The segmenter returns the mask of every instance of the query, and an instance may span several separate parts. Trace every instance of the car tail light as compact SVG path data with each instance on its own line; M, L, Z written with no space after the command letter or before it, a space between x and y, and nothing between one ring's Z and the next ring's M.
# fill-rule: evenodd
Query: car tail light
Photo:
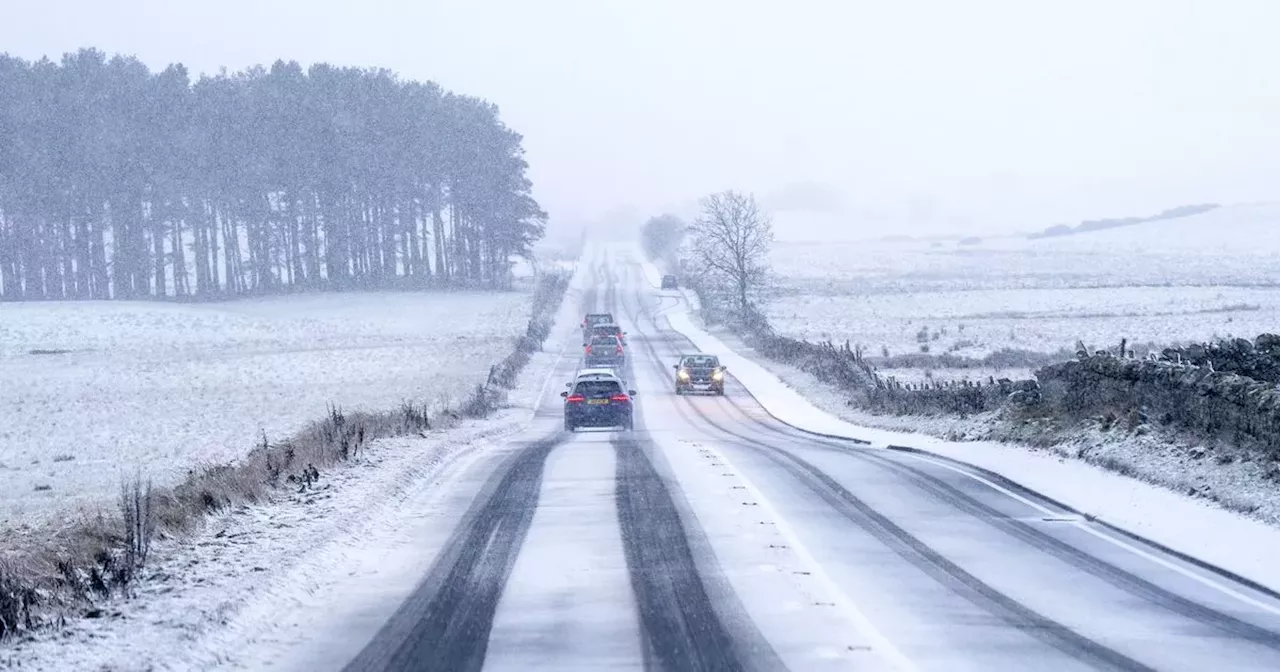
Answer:
M576 403L580 403L585 401L585 396L580 394L574 394L566 397L566 401Z
M626 402L630 401L630 397L625 394L612 395L611 399L612 401L621 402Z
M592 346L588 345L585 350L585 354L590 355L592 350Z
M616 350L616 354L623 354L623 346L619 345Z

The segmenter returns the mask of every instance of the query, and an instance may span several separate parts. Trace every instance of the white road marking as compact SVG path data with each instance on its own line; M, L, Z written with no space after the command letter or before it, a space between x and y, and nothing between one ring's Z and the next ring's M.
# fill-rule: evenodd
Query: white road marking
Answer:
M915 672L917 668L870 620L827 574L790 526L758 488L741 471L737 469L724 453L710 444L699 446L710 452L740 479L747 492L758 504L766 515L775 522L774 527L808 569L811 576L831 598L836 608L865 640L870 643L875 651L895 668L904 672Z
M1280 607L1271 604L1242 593L1229 586L1214 580L1205 575L1177 564L1096 529L1086 521L1067 523L1095 537L1201 584L1256 608L1274 615L1280 615ZM1060 517L1061 513L1050 509L977 474L936 459L916 453L894 451L899 454L941 467L975 480L1000 493L1026 505L1047 516Z

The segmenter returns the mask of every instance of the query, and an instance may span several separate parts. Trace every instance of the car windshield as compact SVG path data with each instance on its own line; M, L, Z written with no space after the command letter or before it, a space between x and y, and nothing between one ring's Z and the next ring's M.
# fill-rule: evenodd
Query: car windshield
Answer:
M590 381L580 381L575 388L574 393L590 399L610 397L614 395L621 394L622 389L619 383L615 381L605 380L594 380Z
M719 366L718 359L714 356L702 355L686 356L681 365L688 368L710 368Z

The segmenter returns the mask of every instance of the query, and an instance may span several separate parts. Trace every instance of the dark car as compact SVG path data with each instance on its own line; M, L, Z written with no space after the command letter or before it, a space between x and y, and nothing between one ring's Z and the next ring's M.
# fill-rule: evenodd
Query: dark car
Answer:
M661 289L666 290L673 290L678 289L678 281L675 275L668 274L662 276L661 283Z
M615 322L611 313L590 313L585 316L581 326L582 328L584 342L591 337L591 328L598 324L610 324Z
M580 427L620 427L628 431L633 429L633 398L636 394L634 390L624 390L619 381L605 379L577 380L572 390L560 393L564 400L564 427L566 431L575 431Z
M616 324L609 323L607 324L596 324L590 328L590 337L603 336L611 336L615 337L625 346L626 341L625 338L627 332L623 331L620 326Z
M703 354L689 354L681 356L679 363L674 366L676 372L675 391L678 396L693 391L709 392L724 396L724 382L726 367L722 366L716 356Z
M625 355L623 343L615 336L607 335L593 336L584 349L584 355L583 368L621 368L625 363Z

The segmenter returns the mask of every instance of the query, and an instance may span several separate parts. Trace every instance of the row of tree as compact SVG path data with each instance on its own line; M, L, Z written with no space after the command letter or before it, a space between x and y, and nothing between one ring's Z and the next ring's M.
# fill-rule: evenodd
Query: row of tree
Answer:
M444 91L435 84L400 80L389 71L315 65L305 70L294 61L199 78L195 83L181 64L154 73L136 59L86 49L54 61L30 62L0 54L0 296L3 300L215 297L253 293L407 286L502 286L508 281L511 258L527 254L544 230L545 215L532 197L520 136L502 124L494 104Z
M641 244L651 259L664 261L669 267L682 266L704 298L728 309L741 319L755 315L767 289L770 271L768 257L773 240L772 219L761 210L753 196L734 191L726 191L705 196L700 202L700 213L690 226L677 217L669 214L650 218L641 228Z

